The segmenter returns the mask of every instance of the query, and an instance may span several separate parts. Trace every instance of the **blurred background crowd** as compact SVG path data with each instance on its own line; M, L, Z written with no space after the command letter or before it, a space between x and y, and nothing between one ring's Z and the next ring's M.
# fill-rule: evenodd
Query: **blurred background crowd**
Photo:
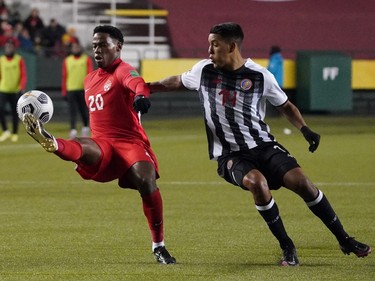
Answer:
M0 47L3 47L8 40L12 40L15 46L23 51L45 56L49 57L53 56L62 57L66 56L69 52L69 46L73 43L80 43L74 28L68 28L68 29L54 18L50 19L48 23L46 23L37 8L32 8L26 18L22 18L20 12L16 10L12 11L7 5L5 0L0 0L0 18L1 22L0 35Z

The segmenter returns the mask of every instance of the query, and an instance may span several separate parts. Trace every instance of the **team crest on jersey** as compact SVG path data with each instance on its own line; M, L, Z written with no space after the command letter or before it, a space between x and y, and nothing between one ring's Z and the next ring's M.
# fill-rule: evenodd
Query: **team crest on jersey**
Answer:
M250 90L253 85L252 81L249 79L243 79L240 84L240 86L243 91L247 91Z
M106 83L105 83L103 88L105 92L109 91L112 85L112 81L111 80L107 80Z

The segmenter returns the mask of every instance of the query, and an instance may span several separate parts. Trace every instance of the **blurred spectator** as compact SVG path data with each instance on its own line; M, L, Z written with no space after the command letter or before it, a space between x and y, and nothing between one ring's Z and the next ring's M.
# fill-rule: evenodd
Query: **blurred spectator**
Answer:
M1 21L0 32L0 47L3 47L8 41L12 41L16 48L19 46L19 42L17 38L14 36L13 31L13 27L5 21L3 21L2 23Z
M24 22L24 27L28 30L30 37L33 42L35 42L35 38L38 36L40 36L40 34L44 27L44 24L42 20L39 15L39 11L37 8L33 8L29 16L28 16Z
M19 42L19 48L25 51L32 53L34 53L34 45L30 37L28 30L22 26L22 28L20 32L18 33L17 38Z
M13 35L14 37L18 37L19 35L20 33L21 35L22 30L24 27L23 28L23 23L21 22L16 23L15 25L11 25L13 26Z
M49 25L43 29L42 36L42 45L46 48L45 53L46 56L62 56L63 54L62 42L62 38L65 33L66 32L64 27L58 23L56 19L51 19Z
M0 136L0 143L10 138L14 142L18 141L18 116L16 110L17 101L21 92L25 90L27 78L25 61L20 55L16 53L16 48L12 40L8 40L4 47L4 54L0 58L0 120L3 132ZM6 121L6 112L5 107L9 102L12 115L13 130L12 134L8 129Z
M37 34L34 39L33 42L33 47L35 54L40 55L44 55L44 49L42 45L42 39L41 34Z
M70 117L70 139L77 137L76 119L77 111L80 113L83 124L81 136L84 137L89 137L89 129L88 125L89 121L87 107L85 103L85 95L83 82L86 75L93 70L93 63L90 57L82 52L82 48L79 43L75 42L71 44L71 54L64 59L62 67L62 94L68 101Z
M0 20L3 21L8 21L10 12L9 11L9 10L4 0L0 0Z
M10 19L8 21L13 27L18 24L21 23L23 26L23 23L21 19L21 14L17 10L12 13L11 14Z
M62 41L64 49L66 54L69 54L71 46L74 43L80 43L78 37L76 36L76 32L75 28L69 28L66 33L62 36Z
M283 58L281 53L281 49L279 46L275 45L273 47L272 45L270 52L269 63L267 69L275 76L276 80L281 88L283 88Z

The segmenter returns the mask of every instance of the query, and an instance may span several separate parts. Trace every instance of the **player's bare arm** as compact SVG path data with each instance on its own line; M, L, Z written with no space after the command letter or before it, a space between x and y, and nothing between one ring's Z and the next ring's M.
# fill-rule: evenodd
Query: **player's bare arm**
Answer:
M287 118L287 119L290 123L300 130L304 137L308 142L310 144L309 149L310 152L314 152L318 147L320 142L320 135L312 131L311 130L306 124L306 123L299 110L295 105L288 100L286 103L281 106L276 108Z
M304 126L306 126L306 124L300 112L296 106L293 103L288 100L286 103L276 108L286 117L289 122L299 130Z
M185 89L185 88L182 83L180 74L175 76L171 76L159 81L155 82L148 83L149 85L150 91L151 93L158 92L164 92L181 90Z

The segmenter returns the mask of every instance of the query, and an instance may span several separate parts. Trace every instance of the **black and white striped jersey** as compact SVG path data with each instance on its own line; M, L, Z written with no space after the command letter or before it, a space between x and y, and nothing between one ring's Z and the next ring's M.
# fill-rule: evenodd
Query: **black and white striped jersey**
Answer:
M185 87L191 90L197 90L199 94L201 105L204 112L205 123L208 142L210 159L216 160L221 156L233 151L239 151L251 149L265 142L275 141L275 137L270 134L269 126L264 122L266 107L266 99L274 106L279 106L287 102L288 98L279 86L274 77L267 69L261 66L250 59L247 59L245 64L238 70L230 72L215 69L211 60L207 59L199 62L192 67L192 69L186 72L181 75L182 82Z

